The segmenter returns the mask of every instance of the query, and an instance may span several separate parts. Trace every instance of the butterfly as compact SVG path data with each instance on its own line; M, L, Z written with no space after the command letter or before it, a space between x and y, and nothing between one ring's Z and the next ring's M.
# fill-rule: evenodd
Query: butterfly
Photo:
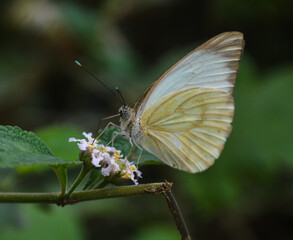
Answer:
M169 166L192 173L202 171L210 167L219 156L230 133L234 112L234 103L232 94L244 45L243 33L238 32L225 32L214 37L189 53L170 68L158 79L149 86L139 98L133 108L124 105L119 109L121 134L129 139L131 143L148 151L160 159Z

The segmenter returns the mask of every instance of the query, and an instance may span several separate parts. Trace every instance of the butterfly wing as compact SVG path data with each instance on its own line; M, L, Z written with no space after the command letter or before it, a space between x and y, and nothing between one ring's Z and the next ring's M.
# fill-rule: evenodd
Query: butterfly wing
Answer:
M190 172L196 172L204 170L213 164L215 159L218 158L226 140L231 130L231 123L233 118L234 108L233 99L230 93L208 88L191 88L173 93L161 98L147 108L144 112L141 119L141 128L146 129L139 142L142 147L155 155L167 164L178 169Z
M244 45L243 34L239 32L226 32L216 36L200 46L188 54L175 64L168 70L145 91L140 99L137 103L134 108L138 115L136 116L141 116L148 107L159 99L172 93L179 91L197 87L210 88L232 93L238 69L239 62Z

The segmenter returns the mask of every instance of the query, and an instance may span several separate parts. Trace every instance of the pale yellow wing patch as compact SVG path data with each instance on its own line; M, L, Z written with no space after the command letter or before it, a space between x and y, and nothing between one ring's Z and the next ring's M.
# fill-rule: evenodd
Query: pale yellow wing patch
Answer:
M141 120L141 128L146 130L140 141L141 146L158 157L167 164L173 167L190 172L194 172L203 171L214 163L214 160L218 158L223 148L225 142L231 130L231 123L233 118L234 108L233 98L230 93L213 89L201 88L194 88L183 90L166 96L153 103L143 114Z

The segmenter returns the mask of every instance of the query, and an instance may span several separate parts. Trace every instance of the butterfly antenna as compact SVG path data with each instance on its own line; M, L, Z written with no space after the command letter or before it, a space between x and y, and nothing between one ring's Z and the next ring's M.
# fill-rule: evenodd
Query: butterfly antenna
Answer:
M90 71L81 65L80 62L79 62L76 60L75 59L75 63L86 72L92 76L94 78L101 84L110 92L124 105L125 105L123 98L122 97L122 102L121 100L115 93L114 91L113 91L105 84L94 74ZM121 97L121 92L120 95Z
M116 87L116 91L117 91L122 100L124 108L126 106L125 101L122 94L119 89L120 88Z

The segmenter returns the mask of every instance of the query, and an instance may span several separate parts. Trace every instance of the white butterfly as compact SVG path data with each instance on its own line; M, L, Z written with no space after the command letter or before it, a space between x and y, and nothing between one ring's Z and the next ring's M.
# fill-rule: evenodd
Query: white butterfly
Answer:
M168 165L192 173L204 170L213 164L214 160L218 158L231 131L231 124L234 112L234 103L232 94L238 69L239 62L244 46L243 34L239 32L225 32L214 37L188 54L168 70L143 93L133 107L123 106L119 109L121 134L129 138L132 143L142 147L156 156Z

